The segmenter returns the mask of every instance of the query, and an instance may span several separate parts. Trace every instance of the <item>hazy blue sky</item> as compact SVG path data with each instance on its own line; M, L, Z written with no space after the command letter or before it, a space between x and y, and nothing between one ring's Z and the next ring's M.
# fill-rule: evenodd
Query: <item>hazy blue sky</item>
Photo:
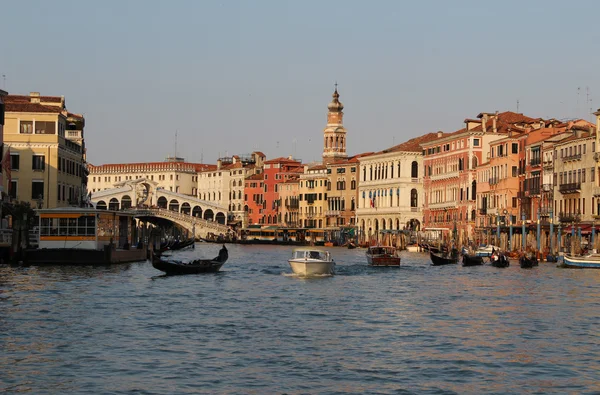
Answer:
M96 164L162 160L175 151L175 134L178 130L177 154L189 161L214 163L219 155L245 154L258 149L270 157L293 155L307 162L320 159L327 107L336 80L339 84L340 100L344 102L349 154L380 150L422 134L438 130L453 131L463 127L463 119L485 112L516 110L519 99L519 111L534 117L581 117L591 120L590 107L600 108L599 1L279 1L152 1L148 0L90 1L5 1L0 3L0 73L6 76L0 85L15 95L38 91L45 95L65 95L69 111L85 114L87 124L85 132L89 162Z

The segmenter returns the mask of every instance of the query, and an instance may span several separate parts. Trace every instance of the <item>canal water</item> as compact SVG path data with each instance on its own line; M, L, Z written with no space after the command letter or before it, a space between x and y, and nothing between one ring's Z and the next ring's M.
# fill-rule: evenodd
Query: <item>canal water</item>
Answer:
M147 262L107 267L0 267L0 393L65 394L69 393L154 394L422 394L539 393L600 394L600 316L600 271L560 269L549 263L527 271L514 262L510 268L445 266L432 267L426 254L402 252L402 268L369 268L362 249L329 248L338 264L336 276L306 279L293 276L287 263L291 247L228 245L231 257L219 274L176 276L164 276ZM215 256L221 245L198 243L195 250L176 253L182 259Z

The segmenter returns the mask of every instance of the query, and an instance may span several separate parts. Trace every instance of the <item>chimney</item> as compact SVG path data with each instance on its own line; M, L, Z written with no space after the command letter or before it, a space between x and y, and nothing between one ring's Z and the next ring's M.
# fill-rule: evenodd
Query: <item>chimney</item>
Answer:
M493 123L492 127L493 129L493 133L497 133L497 124L498 112L497 110L493 118Z
M40 93L38 92L30 92L30 102L33 103L40 103Z
M222 163L221 159L218 159L217 162L217 170L220 170L221 168Z
M440 138L443 136L443 132L442 131L438 131L437 133L437 137Z
M484 113L482 117L482 119L481 123L483 132L486 133L487 130L486 130L488 118L488 114L486 113Z

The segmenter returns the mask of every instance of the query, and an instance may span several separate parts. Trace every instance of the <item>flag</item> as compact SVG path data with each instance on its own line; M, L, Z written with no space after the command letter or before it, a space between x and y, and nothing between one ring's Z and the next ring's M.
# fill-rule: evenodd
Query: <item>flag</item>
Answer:
M7 147L6 153L5 153L1 163L3 172L6 174L6 177L8 181L7 186L8 184L8 194L10 194L11 186L11 162L10 147Z

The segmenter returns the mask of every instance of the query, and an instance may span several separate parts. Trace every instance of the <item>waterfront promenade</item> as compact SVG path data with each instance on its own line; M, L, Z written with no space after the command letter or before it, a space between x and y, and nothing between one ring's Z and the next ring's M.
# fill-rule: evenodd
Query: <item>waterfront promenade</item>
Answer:
M336 276L305 280L293 276L287 263L292 247L228 245L230 259L219 274L166 277L146 262L106 267L0 267L0 372L0 393L69 393L220 394L225 393L368 394L594 393L597 389L597 372L600 367L600 342L596 332L600 271L560 269L546 262L531 270L521 270L515 262L506 270L488 266L464 268L460 266L432 267L426 254L402 252L401 269L368 268L363 249L329 248L338 264ZM179 252L181 259L215 255L220 245L199 243L194 250Z

